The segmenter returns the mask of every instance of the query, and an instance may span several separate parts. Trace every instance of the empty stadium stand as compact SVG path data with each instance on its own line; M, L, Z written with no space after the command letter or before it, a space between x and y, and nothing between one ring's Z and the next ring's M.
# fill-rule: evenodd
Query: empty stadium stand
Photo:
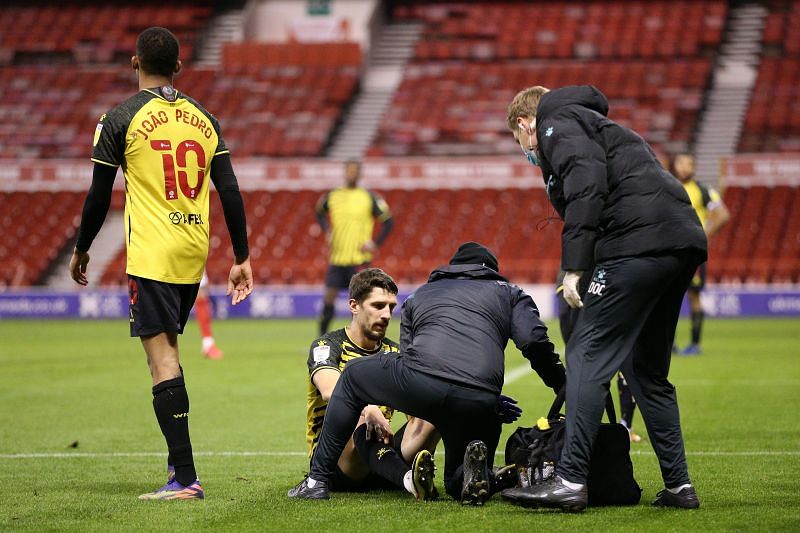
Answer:
M447 262L455 244L468 240L482 241L498 253L503 274L520 283L553 283L559 265L561 223L550 206L542 189L452 190L418 190L380 190L395 214L396 226L373 264L390 272L400 283L413 284L423 283L432 269ZM729 187L724 193L724 199L732 214L732 220L712 242L709 265L709 282L737 283L800 283L800 188L783 186L769 187ZM248 215L248 228L256 280L260 284L320 284L327 265L327 248L314 216L314 205L320 193L316 191L251 191L244 194ZM232 260L230 245L218 200L212 197L212 231L208 268L212 283L224 284ZM123 250L103 274L102 283L123 285L125 259Z
M739 147L743 152L800 152L800 1L776 3L768 18L763 40L765 57L763 57L759 66L756 84L752 94Z
M42 281L42 276L64 247L73 244L82 206L83 193L65 191L53 192L29 192L15 191L13 192L0 192L0 287L11 285L33 285Z
M551 2L538 4L498 2L452 3L413 3L395 8L396 19L423 21L425 28L413 61L395 95L390 112L368 154L373 155L465 155L511 153L516 149L509 140L503 119L508 102L519 89L532 85L555 87L572 84L594 84L610 98L610 117L642 134L659 151L685 150L689 146L724 26L727 4L718 0L704 2L620 2Z

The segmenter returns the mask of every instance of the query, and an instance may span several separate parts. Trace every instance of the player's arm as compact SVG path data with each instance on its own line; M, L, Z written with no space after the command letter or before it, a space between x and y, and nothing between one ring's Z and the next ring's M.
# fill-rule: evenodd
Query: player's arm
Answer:
M327 219L328 207L328 201L329 193L325 193L318 201L315 207L316 219L324 234L328 234L330 230L330 226Z
M564 384L566 380L565 369L547 334L547 328L541 320L539 312L532 298L518 287L510 286L512 293L511 337L517 347L529 361L533 370L537 373L545 384L557 392Z
M370 193L372 197L373 204L372 211L373 216L381 222L381 227L379 232L375 239L364 244L365 251L372 252L382 245L393 229L394 225L394 220L388 205L383 198L374 193Z
M718 192L713 189L709 191L709 202L706 207L707 209L706 223L704 229L707 237L713 237L730 219L730 213Z
M87 285L86 271L89 260L88 251L93 241L99 232L106 218L111 202L113 185L118 167L95 162L93 173L92 182L84 203L78 237L69 268L72 279L81 285Z
M227 294L233 294L232 301L234 305L244 300L253 290L253 277L249 259L249 250L246 227L246 216L242 198L236 177L233 170L229 153L219 153L212 158L211 169L211 178L214 185L219 194L224 216L232 244L235 260L230 272L229 277Z
M340 374L338 370L331 367L324 367L316 370L312 376L312 382L319 392L324 401L329 401L336 384L339 380Z

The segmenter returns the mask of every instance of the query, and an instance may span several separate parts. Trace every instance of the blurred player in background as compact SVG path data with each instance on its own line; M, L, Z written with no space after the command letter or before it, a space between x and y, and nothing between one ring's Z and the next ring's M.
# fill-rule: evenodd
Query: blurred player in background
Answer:
M235 306L252 292L253 282L247 238L244 206L217 120L199 104L173 87L173 76L180 71L179 42L167 28L149 27L139 35L131 65L138 75L139 92L101 117L94 137L92 184L85 200L77 243L69 266L72 279L85 286L90 245L101 228L111 202L112 188L118 166L122 166L126 184L125 233L130 300L130 335L140 337L151 373L154 411L168 447L168 482L162 488L138 497L145 500L204 499L204 492L196 473L188 428L189 401L179 360L178 334L182 333L197 294L208 254L209 179L218 191L236 259L229 273L228 291Z
M660 465L665 486L652 505L695 509L700 504L688 473L675 389L668 379L672 343L683 297L696 267L707 259L707 240L685 192L659 163L651 148L640 136L608 119L608 99L593 86L569 86L552 91L538 85L519 92L508 106L507 125L530 162L541 167L549 200L564 221L562 240L563 295L570 307L582 309L567 347L566 427L564 445L553 479L530 489L526 505L562 508L571 511L583 511L588 501L587 480L592 447L599 428L611 377L622 370L639 406ZM577 287L584 270L593 272L584 298Z
M388 205L379 195L358 186L361 173L361 163L351 159L345 163L345 185L323 195L316 205L317 220L327 238L330 248L329 265L325 280L325 289L319 327L320 336L326 333L334 316L334 304L339 291L348 288L351 277L359 270L368 266L376 250L387 238L393 227L393 219ZM382 223L380 233L373 239L374 222L376 218Z
M432 454L439 439L437 430L426 421L413 417L394 434L390 425L393 409L369 404L363 410L355 430L340 456L329 486L332 491L356 491L392 487L405 488L418 499L431 500L439 496L434 485L434 464ZM325 334L312 343L307 361L309 373L307 401L307 442L311 459L319 440L329 400L345 366L354 359L398 352L398 344L384 336L397 302L397 287L392 278L380 269L368 268L354 275L349 284L349 302L352 318L348 326Z
M211 359L221 359L225 356L222 351L216 344L213 336L212 327L213 306L207 289L208 283L208 277L206 272L204 271L200 284L194 308L196 318L201 335L202 343L201 348L205 357Z
M511 468L491 471L503 424L515 421L521 412L513 400L501 394L504 382L505 348L510 338L549 388L559 390L565 382L565 371L541 321L537 307L529 295L500 275L497 258L489 249L475 242L468 242L460 246L447 265L434 270L426 283L404 302L401 327L401 355L383 354L359 359L348 365L339 380L329 403L318 447L313 456L309 476L289 492L290 498L328 499L328 484L335 474L336 465L364 406L380 402L432 423L440 433L445 450L444 482L447 493L463 504L482 505L502 484L498 482Z
M708 188L695 180L695 161L693 156L689 154L679 154L674 157L672 168L673 173L682 183L698 216L708 239L715 235L730 219L730 214L720 195L716 190ZM706 267L707 263L703 263L698 269L690 284L686 294L690 305L691 315L691 343L678 353L682 355L699 355L701 351L700 345L704 313L701 305L700 294L706 283Z

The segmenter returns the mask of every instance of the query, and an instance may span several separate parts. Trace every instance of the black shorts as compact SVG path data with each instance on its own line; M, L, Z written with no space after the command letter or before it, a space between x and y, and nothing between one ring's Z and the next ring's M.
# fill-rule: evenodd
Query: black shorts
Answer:
M698 267L696 272L691 281L689 286L689 290L697 292L701 291L704 289L706 282L706 267L707 263L704 262Z
M353 275L369 266L369 264L364 264L360 265L345 266L335 265L329 265L325 279L325 287L341 289L348 289L350 281Z
M176 284L157 281L130 275L128 279L130 301L130 333L131 337L149 336L164 332L173 333L182 333L198 293L199 284Z

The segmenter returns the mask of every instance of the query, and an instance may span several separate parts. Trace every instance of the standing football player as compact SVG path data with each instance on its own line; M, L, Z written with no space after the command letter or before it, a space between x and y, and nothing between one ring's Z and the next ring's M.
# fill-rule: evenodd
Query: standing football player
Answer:
M205 494L196 473L188 428L189 402L179 358L178 334L182 333L198 291L208 253L209 180L217 188L236 258L229 274L227 291L235 305L244 300L253 289L244 207L232 166L217 120L197 102L173 88L173 77L181 70L178 39L165 28L151 27L139 34L131 66L137 72L139 92L101 117L94 136L92 184L85 200L77 242L69 267L72 278L80 285L87 285L88 250L102 225L111 202L112 188L118 166L122 166L126 184L125 233L130 300L130 335L141 339L151 374L154 411L168 447L168 481L162 488L138 497L143 500L203 499Z
M714 236L730 219L730 214L719 193L712 188L708 188L694 179L695 171L695 161L693 156L689 154L677 154L673 160L672 169L673 173L683 185L698 216L708 239ZM701 351L700 345L704 313L701 305L700 294L706 284L706 262L698 267L686 293L690 305L691 317L691 342L678 354L689 356L699 355Z
M330 248L329 265L326 275L323 302L319 325L320 336L326 333L334 316L335 299L340 290L348 288L351 277L359 270L368 266L374 254L388 236L393 227L393 219L388 205L379 195L358 186L361 173L361 165L359 161L351 160L345 164L345 184L324 194L318 202L316 207L317 221L327 237ZM373 239L373 232L375 219L379 220L382 224L379 234Z

